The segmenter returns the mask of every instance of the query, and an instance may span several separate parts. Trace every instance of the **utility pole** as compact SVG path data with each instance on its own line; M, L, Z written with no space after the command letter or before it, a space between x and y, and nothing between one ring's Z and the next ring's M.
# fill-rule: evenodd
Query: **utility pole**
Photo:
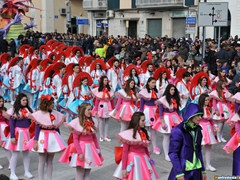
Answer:
M203 37L202 50L202 59L206 58L205 57L205 46L206 44L205 39L206 31L206 27L203 26ZM207 0L204 0L204 2L207 2Z
M71 6L70 5L71 1L70 0L66 0L65 2L66 6L66 28L68 33L68 29L71 28Z

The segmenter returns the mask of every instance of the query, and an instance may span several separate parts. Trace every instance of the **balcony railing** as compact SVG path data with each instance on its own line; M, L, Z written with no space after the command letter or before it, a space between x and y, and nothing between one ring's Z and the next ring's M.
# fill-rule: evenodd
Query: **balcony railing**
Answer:
M88 10L107 10L107 0L83 0L83 9Z
M136 4L137 8L148 7L159 7L163 6L161 7L170 6L168 7L175 6L183 6L183 1L185 0L136 0Z

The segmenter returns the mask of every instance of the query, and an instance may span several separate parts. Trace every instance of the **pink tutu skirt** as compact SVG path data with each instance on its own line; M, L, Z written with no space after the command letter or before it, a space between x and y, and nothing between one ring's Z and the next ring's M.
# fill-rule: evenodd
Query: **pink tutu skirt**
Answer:
M224 147L223 150L227 152L228 154L232 154L240 145L240 137L236 132L234 135L227 143Z
M99 119L100 118L108 118L110 117L109 114L113 109L111 103L111 101L106 101L100 100L98 107L96 106L95 105L92 111L93 112L93 116L95 116L94 112L96 112L97 111Z
M6 142L3 143L3 147L8 150L17 151L24 151L28 150L28 146L27 145L30 139L29 133L29 129L27 128L21 128L17 127L16 126L15 131L16 144L12 144L10 134Z
M151 164L150 164L148 156L144 153L141 153L129 152L128 157L127 163L127 167L126 169L128 173L126 180L155 180L159 178L157 173L153 165ZM116 178L122 179L122 161L121 161L114 173L113 176Z
M7 128L8 125L4 122L0 122L0 141L2 144L4 140L5 141L7 140L7 136L6 138L4 132L6 126Z
M129 102L123 102L121 105L119 111L118 109L115 116L113 115L114 111L114 110L108 114L111 116L111 117L117 120L127 121L129 122L131 120L132 116L134 113L135 112L137 111L137 107L135 105L131 105L131 103Z
M28 145L27 145L30 151L41 153L45 153L46 152L51 153L55 153L63 151L65 148L66 150L67 145L64 141L63 139L57 131L53 130L41 130L39 135L38 146L38 150L36 151L33 149L34 145L34 138L33 138L29 141Z
M160 118L158 119L152 127L153 129L162 133L167 134L171 133L172 128L176 126L180 123L182 122L179 116L176 112L171 112L173 113L163 113L163 118L166 126L167 126L166 130L162 129L161 122Z
M218 141L216 135L214 131L214 129L210 122L207 120L202 120L200 121L200 125L202 128L202 134L203 136L201 145L210 145L218 143Z
M100 166L103 164L103 158L99 156L98 152L93 141L80 141L80 146L84 155L84 161L80 161L79 157L73 143L69 145L70 146L66 149L65 150L59 160L59 162L69 164L70 167L75 167L79 166L85 169L89 169Z
M150 106L144 105L144 109L143 112L145 115L145 126L153 126L151 125L155 124L155 122L157 119L156 113L157 107L155 106Z
M219 110L220 116L215 115L217 114L213 115L213 119L216 120L225 120L230 118L231 116L231 111L227 104L228 103L218 102L217 105L217 109Z

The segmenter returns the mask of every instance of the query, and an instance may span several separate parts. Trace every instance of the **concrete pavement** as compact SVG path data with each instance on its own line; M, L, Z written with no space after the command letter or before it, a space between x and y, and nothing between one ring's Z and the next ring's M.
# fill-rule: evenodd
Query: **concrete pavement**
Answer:
M119 132L120 128L120 124L114 120L110 120L109 136L112 140L112 142L99 142L101 147L102 154L105 160L103 166L97 168L92 170L90 176L92 180L115 180L112 176L115 170L116 166L114 158L114 146L119 145L115 138L115 134ZM214 180L214 176L227 176L232 174L232 155L228 155L222 149L225 143L220 143L214 146L213 145L212 158L212 166L218 170L215 172L207 172L208 180ZM59 163L58 160L60 154L56 154L54 160L53 180L73 180L75 176L75 169L69 167L68 165ZM164 160L164 154L162 151L161 155L152 154L152 158L156 160L156 169L159 174L161 180L167 180L170 171L172 166L171 163ZM31 153L31 160L30 171L34 176L33 180L37 180L38 154L36 153ZM5 168L2 170L0 170L0 174L10 175L10 170L8 170L8 163L5 154L4 150L0 149L0 164ZM22 159L22 155L20 154L18 159L18 163L16 171L17 177L24 179L28 179L23 176L24 172ZM61 129L61 134L66 141L69 135L69 132L67 128L63 126ZM227 124L224 130L224 135L225 139L230 140L230 128ZM158 145L163 152L162 146L162 142L163 136L159 133L157 133L158 137ZM10 106L8 103L7 105L8 109ZM204 155L204 148L203 150L203 157Z

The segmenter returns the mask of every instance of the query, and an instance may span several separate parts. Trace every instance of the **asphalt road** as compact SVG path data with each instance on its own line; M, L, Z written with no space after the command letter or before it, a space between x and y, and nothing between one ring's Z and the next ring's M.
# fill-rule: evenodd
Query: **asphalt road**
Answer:
M118 144L115 138L115 134L119 132L120 128L120 124L114 120L110 120L109 136L112 140L112 142L102 142L100 143L102 154L105 160L103 166L93 169L90 174L91 180L114 180L112 174L114 173L116 166L114 158L114 146L117 146ZM213 147L212 152L212 159L211 164L218 170L215 172L207 172L208 180L214 180L216 176L230 176L232 173L232 155L228 155L222 149L225 143L219 143ZM75 169L68 166L69 165L59 163L58 160L60 154L56 154L54 160L54 165L53 180L73 180L75 176ZM161 180L167 180L170 171L172 166L171 163L164 160L164 154L163 152L159 155L151 154L151 157L156 160L156 169L159 174ZM30 171L34 176L33 180L37 180L38 157L38 153L31 153L31 160ZM4 150L0 149L0 163L5 169L0 170L0 174L10 175L10 170L8 170L8 162ZM24 171L23 166L22 155L20 154L17 165L16 173L18 177L24 179ZM62 126L61 129L61 134L66 141L69 135L69 131L66 127ZM224 138L228 140L230 139L230 127L226 124L224 131ZM161 134L157 132L158 138L158 146L162 149L162 140L163 138ZM11 105L7 104L8 109ZM204 154L204 147L203 149L203 156Z

